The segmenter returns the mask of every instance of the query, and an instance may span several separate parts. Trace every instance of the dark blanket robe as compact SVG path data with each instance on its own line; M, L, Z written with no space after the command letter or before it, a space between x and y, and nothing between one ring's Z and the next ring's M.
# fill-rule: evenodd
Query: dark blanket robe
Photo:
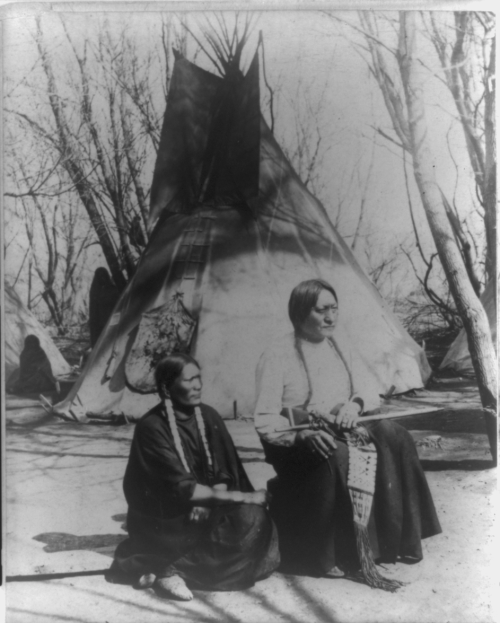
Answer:
M313 456L302 447L279 447L263 442L267 460L274 466L279 478L271 480L269 488L272 495L271 512L278 529L282 559L286 564L313 574L322 575L337 565L351 569L359 566L353 524L351 504L347 486L348 464L348 447L343 441L336 440L337 449L328 460ZM429 488L411 435L402 426L387 420L370 422L365 424L377 449L377 464L375 494L368 529L374 558L382 562L394 562L399 558L415 561L422 559L421 539L438 534L441 530Z
M94 347L97 342L99 337L107 323L120 296L120 291L114 284L107 270L103 266L96 269L89 293L89 323L91 347Z
M222 419L211 407L200 405L205 424L208 444L212 452L213 466L209 467L194 413L188 420L178 420L179 433L190 472L186 471L177 453L163 405L159 404L142 418L136 427L124 480L124 493L129 506L127 521L129 538L120 544L116 551L113 569L137 576L151 572L162 578L175 573L183 577L191 587L203 587L218 590L234 590L250 586L258 579L267 576L280 564L276 530L267 510L255 505L231 504L213 508L207 522L195 523L188 520L192 506L189 501L197 483L209 486L226 483L228 490L249 491L253 489Z

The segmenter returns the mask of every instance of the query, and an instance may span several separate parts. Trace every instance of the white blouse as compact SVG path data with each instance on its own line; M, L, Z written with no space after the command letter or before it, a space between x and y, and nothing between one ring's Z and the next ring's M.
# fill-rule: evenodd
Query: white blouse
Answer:
M339 352L334 344L326 339L319 343L314 343L300 339L300 346L307 367L307 371L297 349L295 334L291 333L283 337L265 351L258 364L256 374L257 400L254 414L256 430L263 439L277 445L292 445L295 440L296 432L276 433L276 429L285 428L290 425L288 418L279 414L284 407L302 407L307 403L307 408L328 412L335 407L348 401L354 395L350 375ZM310 390L310 398L307 402Z

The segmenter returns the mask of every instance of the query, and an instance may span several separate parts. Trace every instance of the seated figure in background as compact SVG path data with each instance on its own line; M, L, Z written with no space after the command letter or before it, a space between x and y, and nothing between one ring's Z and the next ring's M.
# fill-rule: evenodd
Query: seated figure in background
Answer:
M99 267L95 271L89 294L89 319L90 339L91 349L95 346L112 313L114 308L120 297L120 292L113 282L107 270L103 267Z
M173 354L163 359L156 368L157 389L162 401L137 423L124 480L124 491L128 505L127 526L129 537L118 546L111 570L134 576L140 587L152 586L165 596L185 600L193 598L188 586L216 590L237 590L252 586L254 582L271 574L280 563L276 529L267 510L267 494L266 490L254 491L223 421L215 410L199 402L202 385L199 364L187 354Z
M34 335L29 335L25 338L24 347L20 356L20 365L19 370L14 372L7 384L7 391L13 393L20 395L55 391L60 392L60 387L59 383L53 374L50 362L45 352L40 344L39 338Z
M257 370L257 399L255 411L255 424L266 454L266 460L273 465L278 477L268 483L272 493L271 512L278 529L281 555L285 563L300 567L315 575L337 577L345 574L340 567L362 569L365 580L372 586L394 591L400 585L380 576L375 565L376 561L395 562L399 557L417 561L422 558L421 539L441 532L430 491L411 436L406 429L389 420L367 422L361 429L364 385L353 387L353 375L346 362L353 362L353 354L340 351L334 333L340 304L333 288L326 282L316 279L300 283L292 292L289 303L289 315L295 330L269 347L261 357ZM370 465L361 467L361 473L366 468L371 474L371 484L349 485L348 474L356 475L355 458L362 462L367 459ZM291 423L285 416L288 408L303 413L306 423L299 432L285 430ZM353 509L360 513L355 521Z

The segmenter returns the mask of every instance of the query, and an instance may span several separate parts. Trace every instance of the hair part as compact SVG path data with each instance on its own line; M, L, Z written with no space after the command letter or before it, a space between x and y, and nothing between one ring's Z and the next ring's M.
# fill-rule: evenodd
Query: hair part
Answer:
M200 366L196 360L188 354L182 353L173 353L162 358L157 365L155 371L155 379L158 393L161 398L166 398L165 388L168 392L176 380L181 374L186 365L191 364L195 365L200 370Z
M299 329L306 319L317 302L320 294L324 290L330 292L338 303L338 299L335 290L329 283L321 279L312 279L301 282L292 290L289 301L288 310L290 319L295 329Z

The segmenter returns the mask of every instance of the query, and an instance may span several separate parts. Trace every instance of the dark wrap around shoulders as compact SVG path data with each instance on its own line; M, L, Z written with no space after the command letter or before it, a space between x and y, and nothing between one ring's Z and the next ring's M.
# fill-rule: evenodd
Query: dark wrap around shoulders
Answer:
M198 436L190 437L188 428L189 424L178 423L185 453L191 472L186 471L177 453L172 434L161 403L144 415L136 425L123 486L126 499L130 508L144 515L161 518L173 517L188 512L190 498L197 483L210 486L220 483L226 483L229 490L252 491L253 488L245 472L232 440L221 417L212 407L202 404L201 410L205 425L208 444L212 452L213 468L209 469L204 451Z

